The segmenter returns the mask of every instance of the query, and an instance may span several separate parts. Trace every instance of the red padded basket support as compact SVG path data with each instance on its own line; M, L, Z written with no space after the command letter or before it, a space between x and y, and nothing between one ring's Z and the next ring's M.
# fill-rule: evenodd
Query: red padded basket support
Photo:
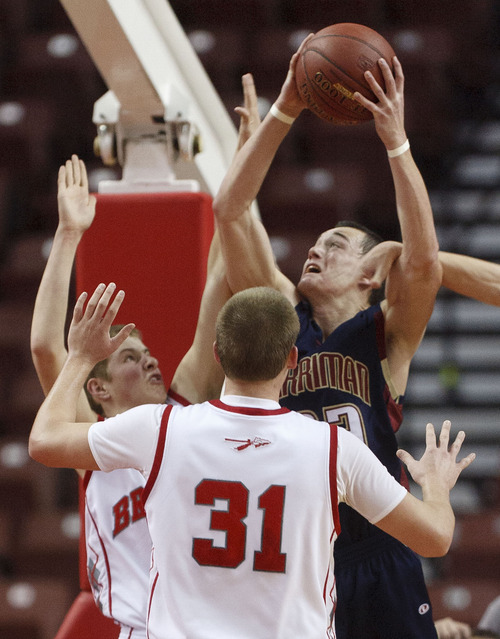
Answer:
M192 343L202 294L205 283L207 258L214 227L211 196L204 193L161 193L157 194L97 194L96 220L85 234L78 249L76 264L76 285L78 295L83 291L91 293L100 282L114 282L127 293L115 323L134 322L143 335L144 342L159 362L167 386L180 360Z

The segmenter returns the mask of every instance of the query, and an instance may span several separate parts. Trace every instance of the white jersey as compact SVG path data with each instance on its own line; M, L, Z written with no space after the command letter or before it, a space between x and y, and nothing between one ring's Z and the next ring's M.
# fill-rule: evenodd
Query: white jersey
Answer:
M154 565L151 575L148 631L150 639L280 639L296 637L303 639L334 638L335 587L333 565L333 544L339 532L338 500L346 501L374 523L393 510L406 494L368 448L348 432L287 410L272 401L224 396L224 402L214 401L188 407L142 406L89 428L89 445L101 470L134 466L148 479L143 495L153 545Z
M133 469L120 469L111 473L87 472L84 479L85 495L85 530L87 573L95 602L104 615L112 618L121 625L125 637L146 637L146 618L152 545L142 500L145 481L141 473Z
M86 471L84 478L85 502L85 534L87 574L96 604L103 614L115 620L121 627L120 639L146 639L146 625L152 545L142 499L145 482L144 476L136 470L127 468L105 473L98 471ZM166 401L170 404L180 403L169 396Z

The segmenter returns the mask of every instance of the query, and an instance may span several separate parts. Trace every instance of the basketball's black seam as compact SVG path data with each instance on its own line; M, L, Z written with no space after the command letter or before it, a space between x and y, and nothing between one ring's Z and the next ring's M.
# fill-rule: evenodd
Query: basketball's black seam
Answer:
M378 54L379 58L385 58L385 56L375 47L366 41L361 39L354 36L351 36L339 34L327 34L322 36L318 36L312 40L318 40L326 38L344 38L355 41L368 47L372 50ZM313 50L313 49L307 47L306 51Z
M331 103L326 99L324 95L312 80L308 73L305 63L305 59L303 59L303 71L308 84L309 89L317 100L322 103L327 107L331 107ZM359 118L354 117L351 110L339 103L335 103L341 114L344 113L351 116L351 120L359 123L367 121L365 118L357 117ZM327 61L330 63L332 62L315 49L314 52L319 54ZM342 70L338 65L334 65L338 69ZM353 77L352 79L359 85L359 83ZM328 114L327 109L324 109L326 114ZM345 75L350 78L348 74L344 72ZM333 120L335 118L331 116ZM327 119L325 116L323 119ZM311 49L306 50L310 51Z
M343 73L346 77L353 81L359 87L363 87L366 91L367 87L360 83L357 79L353 77L348 73L340 66L338 64L331 60L324 54L320 51L315 49L309 48L304 52L304 55L309 52L313 52L317 54L326 61L330 64L336 69ZM307 73L307 71L305 68L305 57L304 59L304 70L308 79L311 79Z

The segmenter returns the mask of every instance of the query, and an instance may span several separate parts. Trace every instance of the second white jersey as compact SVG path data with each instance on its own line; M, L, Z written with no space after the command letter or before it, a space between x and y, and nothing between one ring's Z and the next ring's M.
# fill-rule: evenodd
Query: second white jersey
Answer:
M142 500L145 481L141 473L133 469L120 469L110 473L96 472L86 473L84 480L85 492L85 519L87 572L94 599L103 614L116 620L129 637L145 637L146 627L146 618L152 545Z
M154 547L154 565L148 629L150 639L231 639L334 638L335 589L333 567L333 544L338 533L337 504L339 498L361 509L366 517L375 522L395 507L406 493L364 445L348 433L281 408L267 409L271 402L246 400L246 405L233 406L217 401L181 409L146 406L91 427L88 440L100 468L109 469L132 464L148 477L144 495L148 523ZM139 428L142 436L131 443L130 439ZM355 485L350 481L352 476L359 478Z
M145 482L144 476L136 469L126 468L107 473L86 471L84 478L85 502L85 533L87 574L96 604L103 614L115 620L121 627L120 638L135 639L145 639L152 548L152 544L142 499ZM181 405L187 403L182 397L169 394L167 404Z

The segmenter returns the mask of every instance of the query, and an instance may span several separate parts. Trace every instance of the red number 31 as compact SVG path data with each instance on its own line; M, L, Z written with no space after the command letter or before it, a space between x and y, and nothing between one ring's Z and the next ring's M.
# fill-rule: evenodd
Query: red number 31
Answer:
M192 554L194 558L200 565L236 568L245 560L246 548L246 525L243 520L248 516L249 491L241 482L204 479L195 489L195 504L214 506L216 499L228 501L227 510L211 509L210 529L226 532L226 542L224 547L214 546L212 539L194 538ZM258 497L258 507L264 511L261 537L262 541L260 551L254 551L253 566L254 571L263 571L285 573L286 554L281 553L282 525L285 496L285 486L272 485Z

